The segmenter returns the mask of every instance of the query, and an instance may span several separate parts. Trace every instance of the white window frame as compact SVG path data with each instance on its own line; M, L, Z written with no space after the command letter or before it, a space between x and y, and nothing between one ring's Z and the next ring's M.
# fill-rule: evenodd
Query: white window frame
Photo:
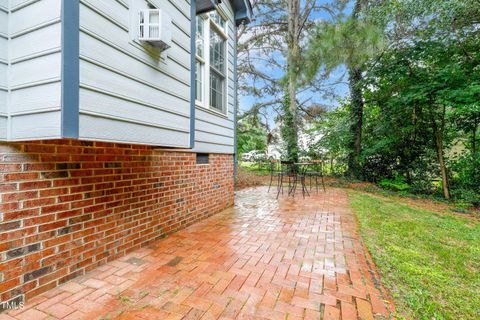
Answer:
M195 100L197 106L204 106L206 97L205 94L205 70L207 62L206 54L207 40L206 38L207 34L205 19L204 15L196 17L200 20L203 27L203 45L202 49L203 53L203 57L199 56L196 50L196 60L195 69L198 62L201 65L200 69L198 72L201 84L200 93L201 100L197 100L195 96ZM195 36L195 46L196 44L196 33ZM195 95L198 89L196 87ZM197 24L197 20L195 23ZM195 84L196 86L196 81Z
M197 55L196 56L196 62L200 62L202 66L200 72L202 88L201 89L201 101L196 99L195 102L196 106L209 110L223 116L227 116L228 114L229 97L228 93L229 69L229 40L228 35L229 21L222 12L218 11L215 12L221 16L225 22L225 26L223 28L213 21L208 13L197 17L203 21L203 58ZM210 55L210 30L213 29L225 40L225 69L224 74L225 76L223 88L224 92L223 107L223 112L215 108L211 107L210 102Z

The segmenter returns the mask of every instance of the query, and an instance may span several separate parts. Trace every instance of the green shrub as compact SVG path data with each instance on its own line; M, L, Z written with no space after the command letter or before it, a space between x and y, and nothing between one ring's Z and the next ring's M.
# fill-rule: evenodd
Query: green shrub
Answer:
M452 162L451 165L452 176L451 191L452 196L457 202L462 201L478 207L480 206L480 151L475 154L470 154L462 156L457 160Z
M379 182L379 184L382 188L398 192L402 192L404 194L410 190L410 185L406 183L404 179L402 177L398 176L393 180L389 179L384 179Z
M466 204L461 207L465 207L465 205L471 206L480 207L480 193L470 189L459 188L457 189L453 189L451 192L452 197L455 199L455 204L458 206L457 204Z

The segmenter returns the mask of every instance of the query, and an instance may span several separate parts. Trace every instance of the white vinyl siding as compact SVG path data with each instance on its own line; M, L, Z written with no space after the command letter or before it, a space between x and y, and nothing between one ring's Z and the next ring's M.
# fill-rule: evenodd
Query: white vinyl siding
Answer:
M8 75L8 16L9 18L8 9L8 0L0 0L0 140L6 140L7 136L7 128L8 114L7 105L8 81L7 83Z
M8 78L8 16L9 18L8 9L8 0L0 0L0 140L4 140L7 139L7 130L8 112L7 108Z
M11 141L31 139L48 139L60 137L61 89L61 0L14 1L0 1L0 74L2 73L1 65L7 65L1 62L8 61L8 71L4 70L5 76L0 76L0 138ZM9 5L8 24L5 18L5 9ZM5 36L8 32L8 46ZM2 24L6 22L8 29ZM8 90L4 89L8 86Z
M136 40L138 28L138 9L148 9L148 3L144 0L119 1L115 0L101 1L81 0L80 12L80 138L85 139L149 144L161 146L188 147L190 134L190 42L189 38L190 22L190 7L180 4L186 0L159 0L150 2L167 13L172 19L172 47L167 50L167 56L161 56L159 51L145 46Z
M183 148L189 148L191 135L191 95L191 39L190 0L79 0L80 18L79 36L80 40L79 131L79 139L145 144ZM61 138L61 93L62 87L61 0L0 0L0 140L15 141ZM208 42L210 35L205 28L203 50L197 50L197 60L200 72L196 79L197 87L202 88L195 94L199 103L195 109L195 148L191 151L209 153L233 153L234 80L233 75L234 66L235 24L230 3L226 0L219 7L224 20L208 21L208 30L218 25L220 38L224 40L211 60ZM131 17L138 17L138 8L148 8L149 2L172 17L172 46L163 54L135 39L136 23ZM211 68L221 76L214 99L210 99Z

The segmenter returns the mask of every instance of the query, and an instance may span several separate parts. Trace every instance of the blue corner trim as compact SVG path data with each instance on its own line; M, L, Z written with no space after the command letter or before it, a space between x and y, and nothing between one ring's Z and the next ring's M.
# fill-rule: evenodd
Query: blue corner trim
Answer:
M62 50L61 81L61 134L63 138L79 138L79 0L62 0L61 7L61 46Z
M233 69L234 75L234 129L234 175L236 178L237 174L237 123L237 119L238 97L238 85L237 64L237 49L238 45L237 41L235 41L234 48L234 71ZM235 25L234 30L234 34L237 34L237 28Z
M191 77L190 108L190 148L194 149L195 145L195 113L196 109L195 102L196 84L195 77L196 53L196 41L195 37L196 33L196 0L191 0L191 53L190 58L191 56Z

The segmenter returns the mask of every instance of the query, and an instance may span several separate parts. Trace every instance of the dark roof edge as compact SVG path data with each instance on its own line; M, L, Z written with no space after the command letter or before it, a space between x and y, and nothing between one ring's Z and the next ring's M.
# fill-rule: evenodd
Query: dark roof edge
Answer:
M252 18L252 6L250 0L229 0L232 6L234 12L234 16L235 22L237 26L243 23L249 23ZM196 15L208 12L214 10L223 0L197 0L196 3Z
M234 9L234 13L235 21L237 26L243 23L248 23L251 21L253 14L252 6L250 0L230 0L233 8Z

